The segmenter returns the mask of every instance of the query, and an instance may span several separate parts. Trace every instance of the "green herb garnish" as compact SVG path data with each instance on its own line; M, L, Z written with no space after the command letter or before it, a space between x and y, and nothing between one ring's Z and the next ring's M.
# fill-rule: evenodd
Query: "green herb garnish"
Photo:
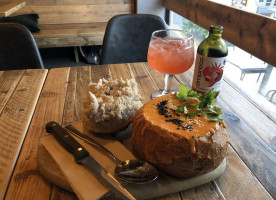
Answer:
M188 98L195 98L199 99L199 104L193 103L189 104L185 104L174 111L184 113L184 115L191 117L195 117L197 114L201 113L205 115L209 121L219 122L223 120L220 116L222 114L222 110L218 107L212 105L212 103L214 103L216 99L216 93L213 89L208 92L204 94L197 93L197 92L193 90L188 88L184 85L180 83L179 90L176 94L176 96L180 101L184 101L184 102L188 100ZM187 107L192 107L197 109L194 111L188 112Z
M198 93L197 92L186 87L185 85L181 84L180 83L179 90L176 94L177 98L181 101L187 101L187 100L189 97L198 98L202 95Z
M176 97L181 101L187 101L188 91L189 91L187 87L185 85L181 84L180 84L178 92L176 93Z
M202 113L202 111L201 110L197 108L195 111L194 111L189 112L185 115L189 117L194 117L200 113Z
M200 100L200 104L199 107L201 108L208 107L206 106L213 104L211 103L215 102L216 93L216 92L212 90L214 89L211 90L206 93L199 96L198 99Z
M206 107L204 107L200 110L202 110L202 114L203 113L208 117L206 118L210 121L214 121L218 122L222 120L223 119L219 116L223 113L222 112L221 108L215 106L209 105Z

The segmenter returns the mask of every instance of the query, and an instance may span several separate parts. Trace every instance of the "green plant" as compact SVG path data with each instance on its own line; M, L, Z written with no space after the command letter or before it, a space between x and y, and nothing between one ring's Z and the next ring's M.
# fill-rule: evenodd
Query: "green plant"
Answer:
M187 32L191 32L194 36L196 38L201 39L199 40L205 39L208 35L208 31L194 23L186 19L183 22L183 29L189 31Z

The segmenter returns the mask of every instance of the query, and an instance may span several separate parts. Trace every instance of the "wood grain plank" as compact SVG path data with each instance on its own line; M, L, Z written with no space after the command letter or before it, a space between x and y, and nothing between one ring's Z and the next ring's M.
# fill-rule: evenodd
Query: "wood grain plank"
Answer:
M217 105L222 108L223 112L224 112L223 117L227 125L227 131L229 136L229 140L231 144L237 153L252 172L273 197L276 198L276 172L275 168L276 164L276 153L255 133L253 131L244 120L237 116L226 104L226 102L221 100L222 99L217 99ZM251 180L246 184L250 184ZM256 184L255 186L254 191L256 188Z
M39 48L57 47L78 46L100 45L102 44L107 22L100 22L96 23L90 23L84 24L86 23L76 24L51 24L39 25L40 31L33 34L35 40Z
M39 16L39 24L50 24L83 23L102 22L106 22L115 15L119 14L123 14L134 13L132 4L114 5L72 5L50 6L25 6L16 13L18 14L37 13Z
M4 108L4 107L8 101L15 89L18 84L24 73L24 70L15 70L13 71L1 71L0 78L0 112L1 114Z
M92 23L67 24L49 24L39 25L39 28L43 30L32 34L35 38L48 37L54 37L69 36L73 34L77 34L80 36L88 36L92 33L96 34L95 35L104 33L107 25L107 22L94 22Z
M0 17L6 17L17 11L22 8L22 7L26 5L26 2L24 1L20 2L14 1L16 2L6 2L0 1Z
M111 77L110 72L108 66L87 66L83 67L76 67L70 68L70 74L67 89L66 99L64 109L63 120L62 124L65 126L82 120L82 104L88 93L89 88L89 84L92 82L97 82L101 78L109 79Z
M51 188L49 182L42 178L37 169L36 161L40 144L39 143L40 138L46 135L45 126L48 121L56 121L61 124L62 118L67 84L69 73L69 68L58 68L50 70L41 94L31 123L27 134L18 160L6 195L7 200L19 199L38 200L49 199L51 194L50 190ZM31 84L34 85L33 81Z
M147 69L147 66L143 63L131 63L133 64L129 64L129 65L131 69L132 76L135 78L138 85L139 92L142 98L141 102L145 103L151 100L151 94L155 91L159 89L154 79L150 76L148 75L151 75Z
M175 1L165 0L165 7L175 12L201 26L208 29L211 24L221 24L224 28L223 37L228 41L255 56L276 67L276 58L275 54L276 48L276 41L275 32L276 26L275 19L270 18L231 7L219 4L211 1L201 0L173 0Z
M64 47L81 46L100 45L102 45L103 41L103 36L102 34L98 35L94 35L93 32L91 36L82 36L71 34L73 35L58 37L53 36L55 37L38 38L40 39L35 38L35 40L39 48L43 48L60 47Z
M275 106L271 103L268 102L263 96L256 92L251 90L248 90L248 86L244 84L239 84L241 83L237 82L234 80L226 73L224 76L224 80L236 90L241 94L255 106L256 106L256 108L262 111L265 115L276 123L276 106Z
M82 104L88 93L89 87L88 89L89 84L92 80L91 79L91 67L87 66L89 67L77 67L71 68L67 90L65 106L64 105L63 123L61 123L65 126L82 120Z
M218 200L223 199L222 197L221 199L219 192L216 187L212 186L212 184L211 183L207 183L207 184L184 191L180 193L181 197L182 200L191 199L198 199L205 200L203 199L209 200L207 199Z
M78 197L73 193L68 192L54 185L53 184L53 189L50 200L60 200L58 199L65 200L78 200Z
M94 82L94 83L99 81L99 79L104 78L108 80L108 79L112 77L111 74L111 73L110 69L108 65L95 65L91 66L92 68L91 81Z
M271 141L275 138L276 138L276 125L268 116L258 109L257 109L255 105L251 104L246 98L241 95L233 88L228 84L227 83L222 85L222 88L220 96L219 96L221 100L225 103L233 110L235 110L235 112L239 117L240 119L246 123L249 127L251 129L270 146L276 153L276 148L271 145Z
M227 163L227 167L225 172L219 177L215 180L216 183L219 187L223 194L226 199L260 199L267 200L265 199L271 200L273 199L252 173L242 161L232 148L229 146L228 150Z
M115 79L119 79L121 78L126 79L130 79L132 78L131 74L128 69L128 65L126 64L111 64L110 66L109 64L111 75L113 80Z
M36 106L37 100L39 97L48 70L25 70L22 78L16 87L16 88L13 87L16 85L10 84L15 90L10 97L4 108L0 117L0 130L1 134L0 139L0 167L0 199L3 199L12 173L19 154L32 117ZM22 72L14 72L8 73L6 74L14 74L17 82ZM27 176L31 176L33 172L31 171L28 173L30 174L20 175L23 180ZM14 179L17 181L18 176Z

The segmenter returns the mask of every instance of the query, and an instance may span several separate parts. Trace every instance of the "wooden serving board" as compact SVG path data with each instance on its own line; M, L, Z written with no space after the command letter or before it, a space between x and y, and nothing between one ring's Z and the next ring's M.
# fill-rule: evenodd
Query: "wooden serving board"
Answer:
M41 145L37 162L38 165L38 169L42 175L44 177L51 182L68 191L75 192L79 199L95 199L107 193L110 190L104 186L95 178L93 174L80 165L75 162L73 156L62 147L61 147L51 134L41 139ZM168 176L161 173L156 181L150 183L137 185L135 184L130 184L126 186L127 190L135 197L138 199L146 199L158 197L192 188L203 184L212 181L224 172L226 167L226 158L217 169L204 175L188 179L179 179ZM124 145L120 143L118 140L114 140L99 138L93 138L102 144L116 155L122 160L130 159L134 157L128 149L130 149L131 151L131 143L130 139L126 139ZM114 175L115 163L87 143L75 137L104 168ZM131 130L130 126L118 139L123 140L129 136ZM82 126L79 124L74 125L82 132Z
M55 161L49 153L44 146L40 146L37 160L37 168L41 175L46 179L52 183L70 192L74 192L67 180L58 166Z

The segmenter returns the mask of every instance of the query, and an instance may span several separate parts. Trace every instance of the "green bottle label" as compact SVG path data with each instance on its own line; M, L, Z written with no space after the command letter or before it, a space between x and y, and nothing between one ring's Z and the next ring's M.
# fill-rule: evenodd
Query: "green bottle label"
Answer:
M221 57L217 58L213 57L208 57L197 54L194 73L192 86L194 90L195 90L201 93L205 93L212 89L214 89L214 91L218 92L220 91L223 78L223 73L226 62L226 57Z

